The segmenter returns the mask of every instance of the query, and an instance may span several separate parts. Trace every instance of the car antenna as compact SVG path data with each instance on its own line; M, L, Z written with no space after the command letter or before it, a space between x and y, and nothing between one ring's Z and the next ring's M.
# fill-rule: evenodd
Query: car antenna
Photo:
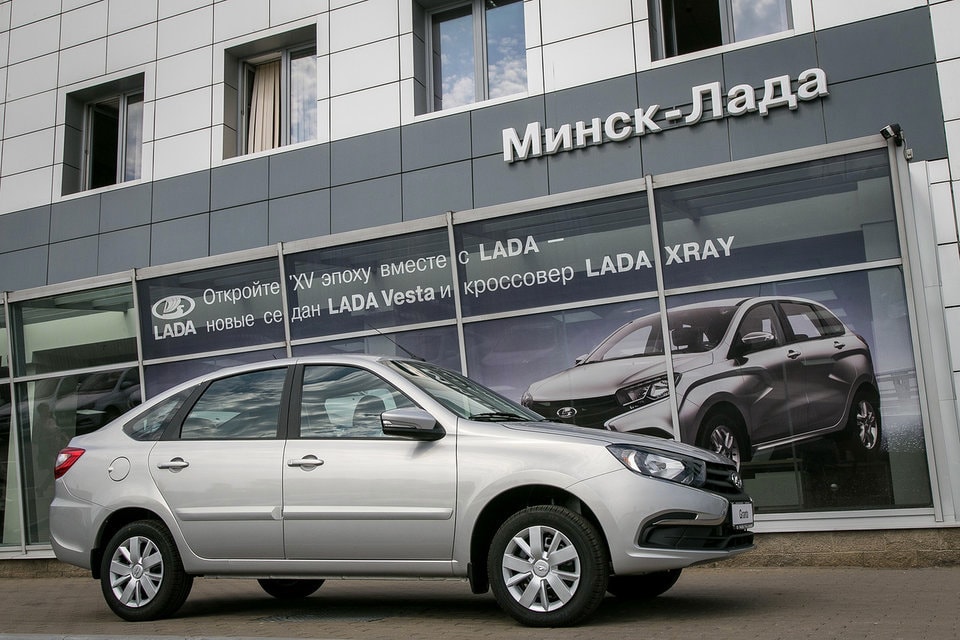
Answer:
M423 362L427 361L425 359L413 353L401 345L395 340L388 335L383 333L381 330L366 320L366 324L380 335L388 340L412 359Z

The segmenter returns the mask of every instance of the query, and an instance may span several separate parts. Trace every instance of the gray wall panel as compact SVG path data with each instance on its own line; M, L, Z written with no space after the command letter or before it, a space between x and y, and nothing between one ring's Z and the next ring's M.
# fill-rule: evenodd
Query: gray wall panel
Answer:
M739 117L728 117L726 121L729 131L733 160L824 144L826 140L823 117L823 107L819 101L799 102L797 110L791 111L785 107L771 109L767 116L761 116L757 113L749 114Z
M727 122L721 120L701 122L695 125L682 127L656 134L647 134L642 139L642 153L644 174L659 174L726 162L730 161L730 142Z
M59 202L52 205L50 241L54 242L98 234L100 227L100 194L89 196Z
M526 199L548 194L547 159L539 158L507 164L500 155L478 158L473 161L473 171L474 179L473 190L475 207L480 207Z
M43 246L5 253L0 253L0 291L11 291L39 287L47 284L47 271L49 247Z
M915 160L930 160L947 157L946 140L935 64L870 78L831 85L830 95L822 101L828 142L832 142L879 133L882 127L895 122L902 126L909 147L914 148Z
M634 76L630 75L545 95L545 119L544 126L556 128L564 124L574 124L582 120L589 124L594 117L605 118L610 114L621 111L632 115L638 104L637 84Z
M267 157L264 157L221 166L211 170L211 190L210 209L215 210L228 208L267 200L269 189L269 161Z
M275 198L322 189L330 186L330 144L319 144L270 156L269 161L269 197Z
M268 243L272 244L330 234L330 189L324 189L282 198L277 198L270 201L268 211Z
M153 188L152 222L158 222L208 212L210 208L210 171L205 171L194 173L154 182Z
M502 133L504 128L514 127L522 135L527 125L532 122L543 122L545 118L544 96L534 97L476 110L470 113L471 121L472 155L476 157L492 154L503 154Z
M470 116L467 112L456 115L433 119L403 127L402 132L402 167L404 171L418 170L428 167L470 159L471 153Z
M924 8L894 14L818 32L817 37L820 65L826 72L831 83L927 64L935 59L935 54L929 10Z
M641 178L643 174L641 160L641 144L639 138L634 137L622 142L608 142L601 146L593 146L548 156L549 186L550 194Z
M729 52L722 55L725 80L723 88L727 92L734 86L741 84L750 84L759 90L758 95L763 96L764 80L788 74L794 80L805 70L819 66L817 54L817 42L813 34L803 35ZM828 80L830 79L830 70L826 69Z
M49 242L51 221L51 207L48 205L22 211L0 215L0 253L14 251L26 248L45 245Z
M408 220L442 214L448 211L459 211L473 208L472 189L472 173L471 162L465 161L452 164L404 173L402 177L403 195L403 219Z
M268 206L267 201L248 205L215 211L210 213L210 254L213 255L263 246L267 244L268 214Z
M108 233L104 233L99 236L98 274L109 274L150 265L150 229L148 225L134 228L120 230Z
M148 224L151 220L152 184L148 183L105 192L101 196L100 232L108 232Z
M331 188L331 232L336 233L398 222L402 221L401 202L401 182L400 175Z
M331 185L339 185L392 175L400 172L400 129L392 129L333 142L331 146Z
M722 55L717 55L688 62L667 66L637 74L637 82L639 105L645 108L655 105L661 105L661 113L675 107L684 108L684 113L689 113L692 102L692 88L699 85L717 82L725 85ZM734 83L740 82L735 79Z
M50 244L49 250L48 271L48 278L50 283L55 283L90 277L98 275L98 252L99 240L97 235Z
M160 265L207 256L209 252L209 214L197 215L153 224L151 228L151 247L150 256L152 265Z

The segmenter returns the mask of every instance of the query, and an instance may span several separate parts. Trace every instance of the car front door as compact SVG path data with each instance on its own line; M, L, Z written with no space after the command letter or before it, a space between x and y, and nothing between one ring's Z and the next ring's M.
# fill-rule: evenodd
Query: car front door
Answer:
M214 381L205 390L179 425L170 425L176 433L157 442L150 455L150 472L192 550L201 557L218 559L283 558L281 480L283 440L279 438L279 419L287 368L282 367L246 373Z
M285 553L289 559L348 560L449 560L452 556L456 486L456 458L455 433L430 442L385 436L379 414L390 409L414 406L412 402L388 382L367 370L351 366L311 365L303 368L299 411L294 403L292 433L285 450L283 472ZM299 416L299 438L295 432Z

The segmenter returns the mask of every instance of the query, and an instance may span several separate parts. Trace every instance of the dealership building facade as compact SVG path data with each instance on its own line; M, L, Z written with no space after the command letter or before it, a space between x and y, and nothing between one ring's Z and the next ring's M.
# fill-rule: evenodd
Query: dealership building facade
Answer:
M55 454L73 436L87 432L185 379L228 365L289 356L364 352L415 356L464 373L553 419L635 430L651 427L706 447L720 421L736 439L760 534L901 533L939 562L958 562L960 518L960 257L956 191L960 178L960 0L606 0L601 4L568 0L0 0L0 7L0 442L0 559L51 558L47 518ZM731 308L767 297L769 313L751 330L757 349L735 353L716 346L747 336L746 325L710 329L678 324L679 308ZM608 337L641 318L656 318L640 351L614 350ZM847 356L853 332L864 341L870 370L854 381L830 368ZM759 392L747 409L717 391L731 376ZM574 380L587 366L598 372L554 397L538 397L545 380Z

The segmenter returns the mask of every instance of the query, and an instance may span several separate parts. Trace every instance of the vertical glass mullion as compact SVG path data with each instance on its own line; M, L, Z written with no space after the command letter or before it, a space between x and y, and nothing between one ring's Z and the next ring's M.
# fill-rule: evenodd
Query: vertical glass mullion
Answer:
M475 67L476 100L481 101L487 99L489 95L489 85L486 42L487 38L485 0L472 0L474 61Z

